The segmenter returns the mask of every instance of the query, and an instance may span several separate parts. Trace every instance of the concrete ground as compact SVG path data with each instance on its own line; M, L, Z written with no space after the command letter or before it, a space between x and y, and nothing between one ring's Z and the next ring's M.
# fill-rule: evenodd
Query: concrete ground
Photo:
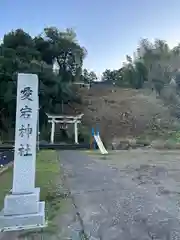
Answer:
M134 150L110 153L105 159L96 154L95 155L73 151L61 151L60 154L68 186L71 192L74 204L79 214L81 225L89 239L110 240L171 240L180 240L180 221L179 217L180 195L180 152L176 151Z

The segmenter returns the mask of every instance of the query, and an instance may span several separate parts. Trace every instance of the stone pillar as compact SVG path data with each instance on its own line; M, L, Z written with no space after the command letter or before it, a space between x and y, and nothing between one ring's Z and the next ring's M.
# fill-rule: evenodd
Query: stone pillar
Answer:
M17 98L16 113L15 147L14 156L13 185L11 194L5 196L4 204L4 208L0 214L0 231L9 231L23 229L27 229L43 227L45 226L45 203L39 201L40 188L35 188L36 155L37 126L38 118L38 79L37 75L33 74L18 74Z
M53 119L52 119L51 132L51 143L53 144L54 143L54 139L55 127L55 123Z
M74 129L75 139L75 143L78 144L79 143L78 140L78 125L77 120L74 124Z

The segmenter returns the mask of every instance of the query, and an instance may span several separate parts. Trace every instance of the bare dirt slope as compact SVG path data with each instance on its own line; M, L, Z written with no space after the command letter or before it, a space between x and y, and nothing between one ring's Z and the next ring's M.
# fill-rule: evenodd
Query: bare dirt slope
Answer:
M174 120L170 113L170 110L165 106L161 100L156 98L156 97L152 92L151 94L147 93L143 90L126 89L110 87L111 86L93 86L90 90L82 88L78 90L82 97L83 105L79 106L76 106L77 109L84 113L84 122L88 127L94 126L98 124L100 129L101 135L104 141L111 142L113 138L136 137L149 131L162 131L167 128L171 128Z

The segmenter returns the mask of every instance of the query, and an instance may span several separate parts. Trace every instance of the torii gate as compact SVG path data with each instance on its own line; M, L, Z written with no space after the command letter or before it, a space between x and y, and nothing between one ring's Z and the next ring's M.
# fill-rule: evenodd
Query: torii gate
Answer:
M51 123L51 134L50 141L53 145L54 141L55 125L57 123L64 124L62 125L70 124L74 124L74 126L75 144L79 144L78 137L78 123L81 123L81 118L82 118L84 114L74 115L76 116L68 115L51 115L46 113L46 114L48 117L48 122Z

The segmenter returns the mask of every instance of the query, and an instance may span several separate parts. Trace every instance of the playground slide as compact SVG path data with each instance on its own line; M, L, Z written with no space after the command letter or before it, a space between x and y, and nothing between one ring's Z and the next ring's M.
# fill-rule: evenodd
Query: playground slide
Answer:
M105 148L99 135L94 135L94 138L102 154L108 154L107 150Z

